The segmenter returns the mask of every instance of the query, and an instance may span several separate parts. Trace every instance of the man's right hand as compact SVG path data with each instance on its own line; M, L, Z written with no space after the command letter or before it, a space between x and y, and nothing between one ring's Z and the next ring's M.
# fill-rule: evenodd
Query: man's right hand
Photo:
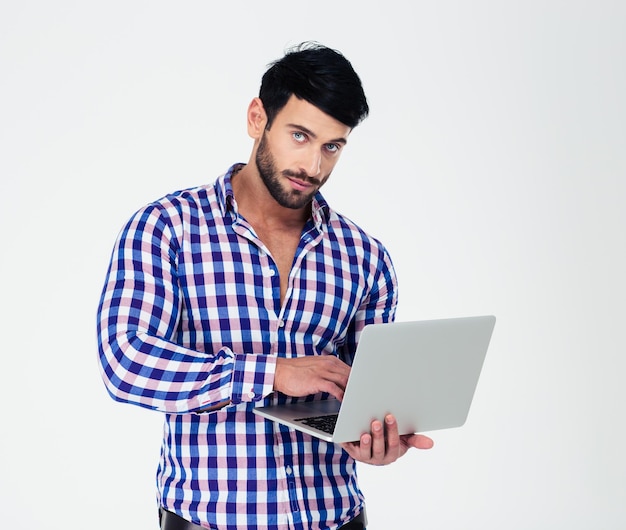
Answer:
M277 361L273 389L291 397L301 397L322 392L328 393L338 399L342 400L350 371L350 367L335 356L329 355L318 355L293 358L278 358Z

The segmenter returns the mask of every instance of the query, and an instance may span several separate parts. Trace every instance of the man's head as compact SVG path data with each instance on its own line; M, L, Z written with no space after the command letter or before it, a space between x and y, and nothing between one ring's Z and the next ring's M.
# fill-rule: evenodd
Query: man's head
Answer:
M263 76L259 95L268 118L267 128L270 128L276 115L286 104L292 95L313 105L325 113L352 129L367 116L369 109L360 80L349 61L339 52L318 44L309 42L300 45L288 51L284 57L274 62Z
M273 63L263 78L259 97L254 98L249 106L247 116L248 133L255 142L250 162L273 201L284 208L299 210L306 209L315 194L328 179L340 156L352 130L367 114L369 110L360 80L348 61L338 52L314 43L306 43L290 51L281 59Z

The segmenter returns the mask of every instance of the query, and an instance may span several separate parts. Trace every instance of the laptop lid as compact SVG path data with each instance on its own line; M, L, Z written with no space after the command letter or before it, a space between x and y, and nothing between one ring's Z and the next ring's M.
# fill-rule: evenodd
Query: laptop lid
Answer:
M375 419L381 420L390 412L396 417L401 434L430 431L461 426L466 421L495 323L494 316L479 316L422 321L400 322L367 325L362 331L342 403L335 400L304 402L255 408L255 413L315 436L337 443L359 440L361 433L369 432L371 423ZM332 414L337 412L338 416L332 436L308 425L306 417Z

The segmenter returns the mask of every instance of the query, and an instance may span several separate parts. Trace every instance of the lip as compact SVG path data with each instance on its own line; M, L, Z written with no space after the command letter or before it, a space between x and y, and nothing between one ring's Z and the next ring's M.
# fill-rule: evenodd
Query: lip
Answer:
M298 190L301 191L307 191L311 189L313 185L305 181L299 179L288 177L288 179L293 187Z

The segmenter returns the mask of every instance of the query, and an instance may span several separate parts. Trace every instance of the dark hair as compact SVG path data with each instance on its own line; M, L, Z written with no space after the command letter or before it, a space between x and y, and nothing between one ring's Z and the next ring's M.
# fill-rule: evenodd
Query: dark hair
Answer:
M314 42L305 42L287 51L284 57L270 64L269 68L263 76L259 96L264 106L268 119L267 129L269 128L278 112L285 106L292 94L310 103L342 123L352 128L359 124L370 112L360 79L349 62L341 53Z

